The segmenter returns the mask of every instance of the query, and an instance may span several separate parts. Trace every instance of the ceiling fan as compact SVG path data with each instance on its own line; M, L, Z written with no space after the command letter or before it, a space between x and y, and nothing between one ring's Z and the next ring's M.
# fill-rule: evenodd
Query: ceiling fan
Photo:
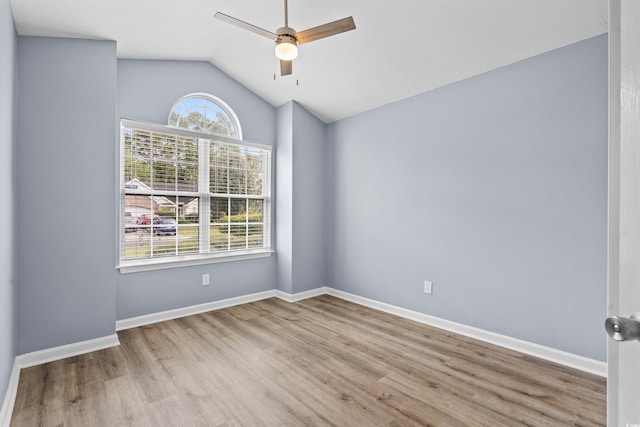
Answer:
M277 29L275 33L265 30L261 28L219 12L214 15L215 18L255 33L275 41L275 51L276 56L280 61L281 76L292 74L292 62L297 56L297 47L300 45L355 29L355 24L352 17L348 17L318 26L299 32L288 26L288 0L284 0L284 26Z

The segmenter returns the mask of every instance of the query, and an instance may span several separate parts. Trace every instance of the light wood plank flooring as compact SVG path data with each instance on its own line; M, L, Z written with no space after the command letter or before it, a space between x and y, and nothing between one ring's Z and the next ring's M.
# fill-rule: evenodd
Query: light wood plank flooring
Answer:
M292 304L272 299L119 332L121 346L22 370L11 426L275 426L279 425L392 426L430 425L439 426L559 426L564 425L605 426L605 379L600 378L327 296L321 296Z

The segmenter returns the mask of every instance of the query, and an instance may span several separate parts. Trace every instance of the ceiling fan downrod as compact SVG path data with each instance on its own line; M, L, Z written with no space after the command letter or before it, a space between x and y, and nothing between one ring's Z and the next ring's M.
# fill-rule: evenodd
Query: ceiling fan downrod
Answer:
M288 27L288 0L284 0L284 26L287 27Z

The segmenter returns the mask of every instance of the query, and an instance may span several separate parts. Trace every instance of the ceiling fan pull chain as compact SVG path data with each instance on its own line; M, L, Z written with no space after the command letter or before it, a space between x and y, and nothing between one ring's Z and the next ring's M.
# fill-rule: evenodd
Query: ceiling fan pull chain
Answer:
M301 61L301 56L300 53L296 59L296 66L295 70L296 76L296 86L299 86L300 72L301 68L302 70Z

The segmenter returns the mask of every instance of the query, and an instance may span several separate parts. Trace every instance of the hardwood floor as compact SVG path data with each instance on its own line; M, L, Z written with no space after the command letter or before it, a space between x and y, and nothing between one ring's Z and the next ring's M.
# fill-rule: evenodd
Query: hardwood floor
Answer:
M322 296L291 304L276 298L119 332L120 346L22 370L11 426L273 426L277 425L394 426L426 425L449 426L558 426L562 425L605 426L605 379L597 377L327 296Z

